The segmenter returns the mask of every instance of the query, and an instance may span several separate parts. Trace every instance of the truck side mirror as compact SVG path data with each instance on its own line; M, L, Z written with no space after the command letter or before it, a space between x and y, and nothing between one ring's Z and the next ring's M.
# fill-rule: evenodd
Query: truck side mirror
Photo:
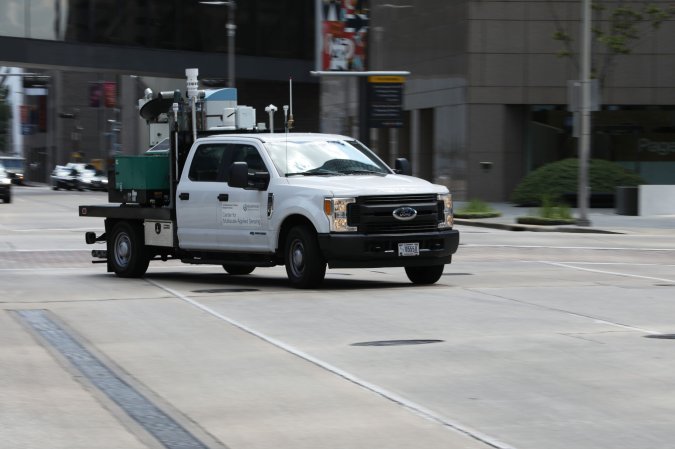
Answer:
M395 161L395 169L394 171L399 174L411 176L412 175L412 171L411 166L409 162L406 158L397 158Z
M235 162L230 166L229 180L228 182L229 186L239 188L264 190L268 187L270 179L269 173L265 171L261 171L253 173L249 173L248 168L248 164L245 162Z
M248 187L248 167L246 162L235 162L230 166L229 180L228 182L229 186L239 188L244 188Z

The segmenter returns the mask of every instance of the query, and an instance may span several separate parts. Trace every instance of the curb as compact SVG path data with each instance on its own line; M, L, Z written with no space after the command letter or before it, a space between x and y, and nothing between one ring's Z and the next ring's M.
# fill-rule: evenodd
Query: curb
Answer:
M623 234L623 232L605 230L601 229L580 227L572 225L558 226L543 226L518 224L498 223L464 219L454 219L454 223L461 225L497 229L518 232L526 231L533 232L549 232L572 233L585 233L608 234Z

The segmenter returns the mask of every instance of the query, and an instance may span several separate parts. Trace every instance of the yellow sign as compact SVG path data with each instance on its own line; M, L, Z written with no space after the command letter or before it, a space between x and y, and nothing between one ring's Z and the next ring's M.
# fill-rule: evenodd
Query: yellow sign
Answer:
M373 83L404 83L405 81L405 77L403 76L389 76L380 75L376 76L369 76L368 78L368 82Z

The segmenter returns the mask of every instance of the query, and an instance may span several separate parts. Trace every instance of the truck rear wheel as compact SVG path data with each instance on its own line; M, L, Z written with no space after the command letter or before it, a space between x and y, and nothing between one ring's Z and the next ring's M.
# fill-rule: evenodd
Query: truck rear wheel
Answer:
M141 226L132 224L125 222L119 222L113 228L111 236L110 261L114 271L118 276L128 278L140 277L144 275L147 270L149 263L149 258L144 243L143 230Z
M256 267L248 266L230 265L224 264L223 267L226 272L231 275L247 275L253 272Z
M415 284L433 284L437 282L442 275L444 269L444 265L434 265L432 266L423 266L405 267L406 274L411 282Z
M284 252L285 265L288 278L292 286L298 288L313 288L318 286L324 280L326 268L326 263L321 254L318 244L315 232L307 226L295 226L290 230L286 239L285 251Z

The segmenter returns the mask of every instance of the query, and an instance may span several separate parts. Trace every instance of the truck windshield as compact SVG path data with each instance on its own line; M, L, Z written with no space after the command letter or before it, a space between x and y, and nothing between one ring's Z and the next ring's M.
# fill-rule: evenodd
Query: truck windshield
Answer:
M23 173L25 164L25 159L17 157L8 157L2 156L0 158L0 162L8 171L17 172Z
M269 154L279 174L283 176L327 176L371 174L382 175L391 174L390 169L384 164L369 150L357 141L331 140L316 140L296 141L283 141L269 142L265 144Z

